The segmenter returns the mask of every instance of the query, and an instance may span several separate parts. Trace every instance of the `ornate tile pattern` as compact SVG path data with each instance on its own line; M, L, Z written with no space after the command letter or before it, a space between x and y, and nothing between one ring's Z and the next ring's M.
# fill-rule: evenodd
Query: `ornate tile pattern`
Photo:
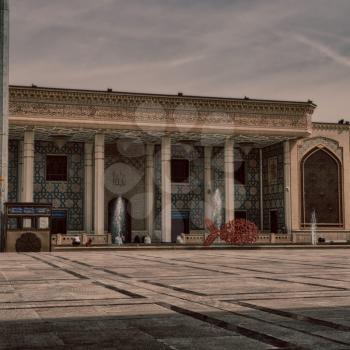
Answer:
M35 141L35 148L34 171L34 201L43 203L45 202L52 203L54 208L63 208L68 210L68 225L67 229L72 231L77 230L83 230L83 225L84 205L83 201L84 195L84 143L68 143L60 150L53 142ZM68 176L67 181L46 181L46 154L56 155L66 155L68 163Z
M159 145L155 145L155 154L154 158L155 170L154 172L155 176L155 208L155 230L161 230L161 146Z
M274 209L278 209L278 229L281 230L285 226L284 203L284 165L283 144L279 143L274 145L269 146L263 149L263 190L264 222L264 230L270 230L270 210ZM269 159L275 158L273 157L277 158L277 179L271 183L269 183L268 169Z
M240 160L245 161L246 185L236 184L234 186L235 210L239 210L246 211L247 215L247 219L253 221L259 228L260 216L260 191L259 162L259 149L252 149L249 153L245 154L239 148L235 148L234 157L237 166ZM213 147L212 162L212 170L213 194L217 188L222 194L222 202L225 203L224 165L224 147ZM223 207L222 213L222 217L225 218L225 211Z
M8 201L10 202L14 202L18 201L18 150L19 142L16 140L9 140L8 161Z
M190 214L190 229L194 230L203 229L204 225L203 216L204 218L204 151L203 147L196 147L184 144L185 145L174 145L172 148L172 158L182 158L190 160L190 175L188 184L172 184L172 209L180 211L185 210L189 210Z
M146 163L145 144L133 144L127 145L124 151L123 150L122 144L105 144L105 169L106 169L115 163L123 163L131 166L138 170L138 172L141 176L140 181L131 189L122 196L129 200L131 204L131 223L132 231L143 230L145 229L145 184L145 161ZM117 196L106 189L105 192L105 201L106 215L109 201ZM107 214L105 217L105 222L107 225L108 219Z
M247 219L255 223L260 228L260 179L259 172L260 174L259 165L259 149L252 149L249 153L245 154L236 148L235 151L235 162L239 162L239 160L245 161L245 171L246 181L245 185L235 184L234 189L235 206L235 210L239 210L246 211L247 215Z
M204 225L203 221L204 215L204 147L197 147L174 145L172 148L172 157L185 158L190 159L190 180L189 184L172 184L172 208L179 210L190 210L190 217L191 229L203 229ZM260 219L260 194L259 190L260 186L259 171L259 153L258 149L253 149L246 155L242 153L239 149L235 149L235 157L236 161L241 159L245 161L246 171L246 185L235 185L235 194L235 210L245 210L247 213L247 218L259 225ZM213 181L212 194L218 188L222 195L223 208L222 209L222 217L224 218L225 212L224 205L225 201L224 178L224 151L223 147L214 147L212 155L212 183ZM156 229L161 229L161 161L160 146L157 146L155 158L156 190L155 196L156 204Z
M204 151L203 147L196 147L184 144L178 144L176 145L172 145L172 157L188 159L190 162L190 174L189 183L183 184L172 184L172 209L179 211L189 211L190 215L190 229L195 230L204 229L204 223ZM159 145L157 145L155 151L155 179L156 187L155 194L156 210L155 208L156 218L155 225L157 230L161 228L161 150Z

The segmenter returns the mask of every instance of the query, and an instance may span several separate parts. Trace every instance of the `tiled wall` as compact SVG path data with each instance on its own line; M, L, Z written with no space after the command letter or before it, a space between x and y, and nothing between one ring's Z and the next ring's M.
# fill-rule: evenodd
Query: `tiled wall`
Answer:
M245 161L245 167L246 183L245 185L237 184L234 185L235 210L239 210L246 211L247 215L247 219L253 221L259 228L260 220L260 191L259 162L259 149L253 149L244 153L239 148L235 148L234 157L235 161L239 162L240 160ZM222 195L222 202L224 208L225 202L224 167L224 148L220 147L216 147L213 149L212 162L212 176L213 186L212 193L219 189ZM223 218L226 215L223 207L222 214Z
M60 150L51 142L35 141L35 165L34 198L35 202L52 202L55 208L68 208L68 230L83 230L84 196L84 143L69 143ZM186 158L190 160L190 184L172 184L172 209L180 211L187 209L190 213L190 230L204 229L204 148L187 145L172 145L172 158ZM263 149L263 178L264 230L270 230L269 215L271 209L279 209L279 230L284 226L284 203L283 144L277 144ZM235 210L246 210L248 219L259 225L260 221L259 178L259 149L253 149L246 154L235 148L235 160L242 159L246 162L246 185L235 184ZM142 175L140 182L126 195L128 199L137 198L138 204L134 207L139 211L133 221L133 230L144 230L144 216L141 212L144 208L144 197L145 185L144 181L145 155L128 157L119 153L106 145L105 168L116 162L124 162L135 167ZM68 182L62 182L46 181L46 154L64 154L68 156ZM212 194L217 189L221 190L223 207L222 214L224 218L225 193L224 188L224 147L214 147L212 157L212 179L213 183ZM9 201L16 202L18 194L17 186L18 170L18 141L12 139L9 144ZM161 160L160 147L158 144L155 149L155 226L158 231L161 227ZM268 183L268 160L271 156L277 158L277 182L273 183ZM109 200L114 197L107 190L106 195L106 209Z
M278 211L278 225L280 231L285 226L284 207L284 162L283 145L284 144L281 143L270 146L263 149L263 196L264 218L264 230L270 230L270 210L277 209ZM268 172L268 164L269 158L277 158L277 178L275 182L269 183Z
M255 223L260 228L260 186L259 153L259 149L253 149L245 154L237 149L235 149L235 160L241 159L245 161L246 177L246 181L245 185L235 184L235 210L239 210L246 211L247 215L247 219Z
M172 146L172 157L185 158L190 159L190 185L172 185L172 206L173 210L190 210L190 230L204 229L203 217L204 219L204 147L192 147L186 146ZM235 149L235 160L244 159L246 166L246 185L235 185L235 203L235 210L245 210L247 213L247 218L256 223L259 227L260 219L260 206L259 152L256 148L244 155L239 149ZM212 155L212 183L213 181L212 194L218 188L221 193L223 206L222 211L223 219L225 211L224 207L225 201L224 178L224 149L221 147L214 147ZM156 149L155 161L156 165L156 229L160 229L161 225L161 161L160 148L159 145Z
M16 140L11 140L9 141L8 166L8 201L10 202L14 202L18 201L18 188L17 190L18 184L18 150L19 142Z
M83 230L84 200L84 143L68 143L60 150L53 142L35 141L35 147L34 170L34 201L40 203L52 203L54 208L62 208L68 210L68 230ZM68 176L67 181L46 181L46 155L67 155L68 167Z
M139 144L135 150L128 148L123 152L122 147L115 144L105 144L105 169L106 169L115 163L123 163L134 167L141 176L140 181L129 191L122 196L131 202L131 227L133 231L138 230L145 230L145 156L145 145ZM117 197L117 196L106 189L105 192L105 228L107 231L108 223L108 205L109 201Z
M193 230L204 229L204 224L203 220L204 214L204 151L203 147L196 147L184 144L182 145L172 145L172 157L187 159L190 161L190 176L188 184L172 184L172 210L177 211L189 211L190 215L190 229ZM155 164L156 188L155 192L156 210L155 208L156 218L155 225L158 230L161 228L161 159L160 146L157 146L155 152Z

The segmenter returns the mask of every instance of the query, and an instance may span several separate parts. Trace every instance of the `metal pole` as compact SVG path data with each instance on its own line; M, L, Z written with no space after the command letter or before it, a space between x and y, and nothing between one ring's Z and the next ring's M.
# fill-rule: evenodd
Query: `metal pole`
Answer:
M0 251L2 250L3 236L4 229L3 225L4 209L4 204L7 200L8 188L8 107L9 85L9 4L8 0L0 0L0 74L1 78L0 91L0 202L1 224L1 234L0 245L1 243Z

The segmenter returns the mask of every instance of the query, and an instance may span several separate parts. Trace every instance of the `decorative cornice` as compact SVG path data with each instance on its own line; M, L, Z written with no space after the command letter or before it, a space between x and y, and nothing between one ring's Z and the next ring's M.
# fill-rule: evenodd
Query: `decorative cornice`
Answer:
M316 106L311 102L296 102L205 97L126 93L76 90L13 86L10 89L10 117L45 118L49 120L62 119L108 121L137 123L195 124L224 125L228 127L249 127L281 129L289 129L303 131L309 131L311 124L311 116Z
M326 122L313 122L312 124L312 128L316 130L348 130L350 129L350 125Z

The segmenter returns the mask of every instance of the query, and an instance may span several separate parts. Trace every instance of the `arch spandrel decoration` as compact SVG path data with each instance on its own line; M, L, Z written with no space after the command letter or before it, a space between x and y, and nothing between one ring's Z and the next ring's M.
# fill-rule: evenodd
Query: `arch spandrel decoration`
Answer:
M325 137L317 136L319 137L315 137L307 139L298 147L298 159L300 162L302 158L311 150L315 148L319 148L320 149L324 148L327 149L333 153L339 160L342 164L343 156L343 150L340 146L338 141Z
M302 208L301 223L304 227L310 225L312 211L316 210L317 224L324 227L339 227L343 225L343 218L342 167L341 161L335 153L323 145L316 144L316 146L310 149L304 155L300 162L301 180L301 188Z

